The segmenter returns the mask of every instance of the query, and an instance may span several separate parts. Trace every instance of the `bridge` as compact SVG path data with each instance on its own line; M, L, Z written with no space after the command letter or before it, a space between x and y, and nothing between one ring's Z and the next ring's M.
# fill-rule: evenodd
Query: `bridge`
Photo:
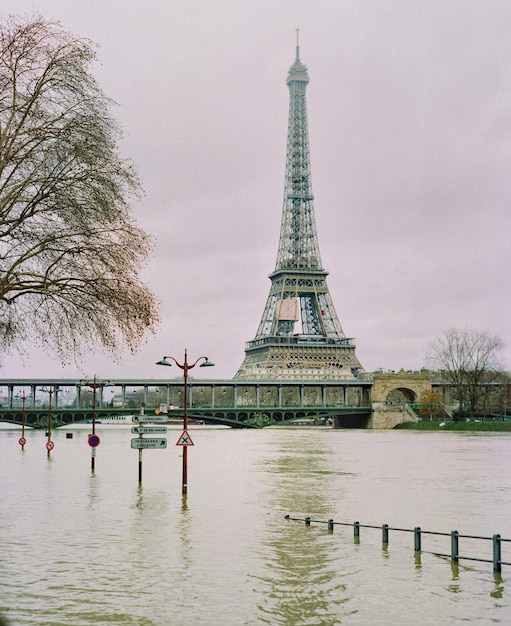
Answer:
M314 382L256 382L228 380L188 380L188 418L238 428L257 428L306 420L316 421L331 420L336 426L366 427L372 411L369 395L372 382L369 378L358 381ZM51 414L53 427L93 420L93 390L81 381L66 379L0 379L0 422L25 425L35 428L47 428L50 398L52 398ZM95 418L99 422L110 417L145 413L148 423L155 411L168 410L169 420L183 418L184 385L182 380L112 380L97 386Z
M297 420L331 420L338 428L391 428L402 421L417 420L417 416L408 407L418 402L422 395L435 389L445 397L445 385L426 372L400 372L362 374L356 379L330 381L306 380L253 381L237 379L219 380L195 380L188 377L188 418L240 428L258 428L278 424L289 424ZM52 397L52 421L56 426L91 420L93 415L93 391L87 382L70 379L7 379L0 379L0 421L21 425L24 411L26 424L36 428L45 428L47 423L50 397ZM183 417L184 380L180 377L175 379L114 379L97 384L96 417L98 421L113 416L139 414L143 409L148 416L157 410L167 409L170 418L178 419Z

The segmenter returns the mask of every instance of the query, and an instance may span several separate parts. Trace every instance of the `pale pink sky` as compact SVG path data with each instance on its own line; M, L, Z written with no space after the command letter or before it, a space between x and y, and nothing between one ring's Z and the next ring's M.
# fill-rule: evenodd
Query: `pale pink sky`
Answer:
M2 14L38 12L99 45L95 73L107 95L119 102L115 112L126 133L121 152L136 162L147 194L132 212L155 240L155 254L144 274L161 300L162 325L135 356L127 355L118 363L98 352L78 366L61 367L53 357L35 349L23 360L17 354L3 356L0 377L84 376L148 378L170 375L153 364L164 355L208 356L217 366L207 376L231 379L244 358L244 343L255 336L269 289L277 251L283 195L288 106L287 71L295 56L295 29L300 27L301 59L309 68L308 106L313 188L320 249L334 303L346 334L357 339L357 355L366 369L420 369L427 345L450 326L497 333L507 344L503 365L511 370L510 274L511 266L511 3L507 0L382 1L238 0L154 0L150 3L128 0L2 0Z

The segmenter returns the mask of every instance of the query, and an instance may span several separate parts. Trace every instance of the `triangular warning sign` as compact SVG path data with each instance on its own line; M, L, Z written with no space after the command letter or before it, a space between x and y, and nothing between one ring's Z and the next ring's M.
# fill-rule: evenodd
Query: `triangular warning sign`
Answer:
M176 443L177 446L193 446L194 444L190 436L187 431L188 430L184 430Z

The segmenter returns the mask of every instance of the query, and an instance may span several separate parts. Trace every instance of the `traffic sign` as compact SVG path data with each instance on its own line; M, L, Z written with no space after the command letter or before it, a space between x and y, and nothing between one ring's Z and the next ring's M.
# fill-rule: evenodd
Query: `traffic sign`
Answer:
M22 437L20 437L19 442L20 445L23 446L26 444L26 438Z
M99 436L95 434L91 434L88 438L88 443L91 448L95 448L96 447L100 444L100 440Z
M131 428L131 432L134 434L163 434L167 433L167 427L163 426L152 426L144 427L140 426L136 426Z
M157 415L133 415L131 419L135 422L154 423L160 423L164 422L164 423L168 422L168 415L161 413L163 414Z
M142 449L146 448L153 449L163 449L167 447L167 438L135 438L131 440L131 448L136 449Z
M177 446L193 446L194 444L190 436L186 430L184 430L176 443Z
M160 405L159 407L155 409L154 413L157 415L161 413L166 413L170 410L171 411L177 408L173 405L161 404Z
M50 440L46 442L46 449L49 451L53 450L54 446L54 442Z

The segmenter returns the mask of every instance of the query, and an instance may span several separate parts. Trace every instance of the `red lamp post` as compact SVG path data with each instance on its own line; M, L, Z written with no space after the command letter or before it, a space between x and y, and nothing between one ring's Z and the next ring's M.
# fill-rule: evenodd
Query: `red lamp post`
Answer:
M183 400L184 404L183 421L183 427L186 432L188 425L188 372L192 369L202 360L200 367L207 367L214 366L214 363L210 362L208 358L204 356L198 357L194 363L191 364L188 362L187 351L185 348L183 363L178 362L176 358L172 356L164 356L162 360L158 361L156 365L172 366L168 359L172 360L183 372L184 380L184 387ZM188 446L183 446L182 484L182 494L186 496L188 487L187 478L187 450Z

